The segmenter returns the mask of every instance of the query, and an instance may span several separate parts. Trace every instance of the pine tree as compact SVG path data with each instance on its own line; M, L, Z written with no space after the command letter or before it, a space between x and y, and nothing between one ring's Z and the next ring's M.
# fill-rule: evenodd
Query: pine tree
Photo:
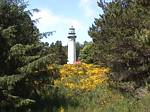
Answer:
M136 82L137 86L146 85L144 84L149 83L150 79L150 24L150 4L149 0L116 0L109 3L106 3L101 0L98 2L98 6L102 8L104 13L97 19L95 19L94 23L91 28L90 26L89 34L92 38L94 43L94 58L96 62L97 63L101 65L108 66L112 69L112 71L111 78L116 81L130 82L132 81Z
M36 102L36 99L41 97L43 94L42 92L50 82L51 77L47 72L47 65L52 63L55 56L52 54L47 54L47 48L46 44L41 43L40 40L41 37L38 30L35 25L33 20L31 20L31 15L30 11L25 11L27 5L22 1L14 0L1 0L0 3L0 107L1 111L23 111L23 108L25 112L28 108L24 108L27 106L31 104ZM17 110L17 109L21 109L22 110ZM36 8L35 11L37 11Z

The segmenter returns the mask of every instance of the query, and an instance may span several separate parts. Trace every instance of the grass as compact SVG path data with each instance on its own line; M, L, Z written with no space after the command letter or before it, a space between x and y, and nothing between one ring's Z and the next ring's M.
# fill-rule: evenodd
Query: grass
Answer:
M140 99L137 99L128 95L127 96L123 96L121 93L116 90L110 88L107 84L103 84L103 85L98 86L94 91L82 93L70 96L64 95L66 94L61 94L61 92L57 94L55 94L56 96L50 98L43 108L37 110L34 112L150 112L150 105L149 107L150 101L150 94L149 94L145 96Z
M83 93L82 95L76 96L73 97L72 100L74 99L77 103L78 101L78 105L74 106L73 105L69 105L62 107L64 108L64 112L150 112L150 105L149 107L150 101L150 94L140 99L138 99L131 97L124 97L122 94L115 90L110 89L107 85L102 85L99 87L95 89L97 90L87 93Z

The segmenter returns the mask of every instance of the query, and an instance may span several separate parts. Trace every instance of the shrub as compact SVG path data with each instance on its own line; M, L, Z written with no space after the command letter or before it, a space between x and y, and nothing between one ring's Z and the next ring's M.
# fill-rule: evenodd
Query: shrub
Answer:
M89 64L81 63L79 64L67 64L61 67L60 72L60 79L54 81L54 85L58 87L64 88L66 90L73 91L78 93L81 92L85 92L90 91L96 88L97 86L98 85L107 81L107 79L108 79L106 74L107 72L108 74L109 70L110 69L106 68L101 67L101 68L92 64Z

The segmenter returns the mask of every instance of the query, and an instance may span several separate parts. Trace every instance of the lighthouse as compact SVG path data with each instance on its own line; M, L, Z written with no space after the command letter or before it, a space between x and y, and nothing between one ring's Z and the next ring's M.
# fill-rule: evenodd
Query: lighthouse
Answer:
M73 25L70 29L69 27L68 40L68 64L73 64L76 60L76 42L75 41L76 37L75 32L75 28L73 28Z

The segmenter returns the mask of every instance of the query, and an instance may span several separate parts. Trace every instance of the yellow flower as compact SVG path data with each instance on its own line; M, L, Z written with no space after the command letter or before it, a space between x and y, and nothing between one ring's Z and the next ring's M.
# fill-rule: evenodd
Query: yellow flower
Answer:
M64 112L64 108L61 106L59 110L59 112Z
M83 91L90 91L96 88L96 87L104 82L108 81L106 80L108 79L106 74L110 71L109 68L99 67L92 64L81 63L79 64L67 64L63 65L60 69L60 76L61 78L56 80L55 82L54 80L54 85L58 87L60 87L64 86L64 87L69 89L71 90L75 90L75 89Z

